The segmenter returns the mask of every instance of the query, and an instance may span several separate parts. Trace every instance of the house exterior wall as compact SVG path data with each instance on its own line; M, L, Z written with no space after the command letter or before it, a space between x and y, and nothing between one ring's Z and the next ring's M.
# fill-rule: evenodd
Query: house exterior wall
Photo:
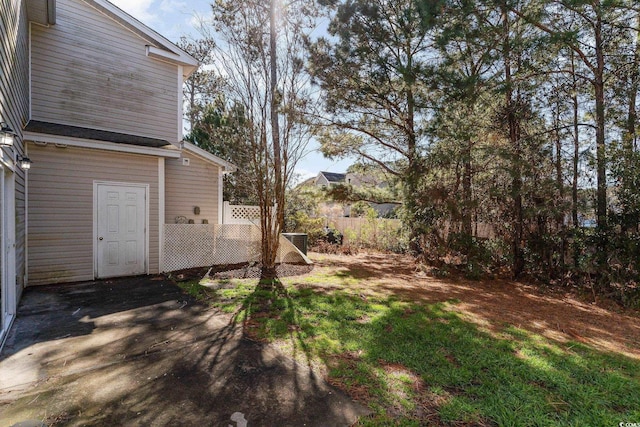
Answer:
M29 25L27 18L26 3L22 0L2 0L0 4L0 121L6 122L18 135L16 139L14 149L16 153L23 154L24 150L22 139L22 126L28 121L29 107L29 64L28 47ZM15 167L15 238L15 253L17 297L19 298L24 284L25 238L25 172ZM3 157L11 162L12 150L4 150Z
M56 24L49 27L32 25L31 36L32 90L32 119L42 121L162 139L171 142L178 142L181 126L179 114L180 76L178 66L157 60L146 56L146 45L152 44L81 0L57 0L57 11Z
M60 148L52 144L44 146L28 143L29 155L35 164L29 173L29 222L28 285L37 285L89 280L94 278L94 204L93 180L104 181L149 184L148 234L149 238L149 274L156 274L159 270L159 210L158 157L70 147Z
M346 173L345 184L351 185L355 187L364 186L375 187L380 185L375 178L371 176L364 175L352 173Z
M40 23L46 26L48 19L48 2L40 0L38 1L30 0L26 0L27 16L30 21Z
M322 174L320 174L316 177L315 184L316 186L320 187L324 187L329 186L330 183L329 182Z
M219 210L223 208L219 204L219 167L214 165L187 151L183 151L183 158L189 159L189 166L183 165L183 159L165 159L165 224L174 224L176 216L184 216L188 219L193 219L196 224L201 224L203 219L207 219L209 224L218 224ZM194 206L200 207L200 215L194 215Z

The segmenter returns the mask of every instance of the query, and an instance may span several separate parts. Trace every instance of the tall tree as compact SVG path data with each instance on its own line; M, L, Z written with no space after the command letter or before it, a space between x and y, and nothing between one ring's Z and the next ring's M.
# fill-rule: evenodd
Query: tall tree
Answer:
M459 218L450 218L454 224L461 219L463 233L468 237L474 233L472 226L476 205L473 194L473 184L476 167L474 163L476 148L486 128L485 97L490 87L496 85L496 71L493 65L495 47L498 42L496 35L488 28L486 12L479 7L471 7L470 2L460 1L452 1L449 8L441 15L436 26L436 42L442 59L438 67L438 83L440 96L435 104L436 120L432 125L437 138L448 141L454 146L455 160L461 162L461 176L455 181L461 183L462 191L455 190L455 194L461 193Z
M184 138L189 141L219 157L236 165L241 166L232 174L224 174L223 199L235 204L255 205L259 203L255 190L256 177L253 168L243 166L250 164L250 156L249 147L244 138L246 134L246 128L249 124L245 115L244 107L241 103L227 101L219 92L214 101L203 107L189 133Z
M608 230L607 211L607 138L606 134L607 112L607 102L605 98L607 79L606 57L610 54L609 49L619 33L620 26L626 19L629 5L623 0L604 1L600 0L547 0L542 8L534 4L526 11L510 8L514 13L523 18L541 31L561 42L570 49L585 66L587 73L580 76L591 84L593 90L596 139L596 171L597 187L596 214L601 237L600 253L606 257L606 237ZM605 265L606 259L602 258L600 263Z
M284 227L284 219L285 187L283 186L282 171L282 154L280 144L280 134L279 117L278 113L279 105L277 54L277 33L276 20L278 15L277 0L270 0L269 25L269 45L270 91L269 95L270 99L270 116L271 136L273 147L273 160L274 164L275 180L274 184L275 188L276 217L278 222L278 228L282 230Z
M506 122L508 129L508 136L512 151L512 181L511 188L513 203L513 238L512 242L513 254L513 273L516 278L522 273L524 266L524 259L522 251L524 222L523 217L522 188L522 144L521 139L522 135L518 109L522 103L519 91L513 89L516 87L513 80L512 65L519 52L513 53L512 28L510 13L507 7L501 7L503 31L502 54L504 77L504 87Z
M623 114L624 120L622 135L621 154L623 158L617 175L620 182L619 196L621 205L621 225L623 233L637 232L640 221L640 208L638 174L640 167L638 163L637 129L638 123L637 105L640 86L640 10L634 12L635 19L629 18L629 41L622 48L623 65L628 67L621 80L622 92L623 103L626 110Z
M413 0L404 0L392 2L380 0L347 0L342 2L330 2L335 8L328 30L330 37L319 38L311 47L310 70L316 82L322 90L325 112L317 121L323 152L330 156L354 155L379 165L390 174L399 178L404 188L403 200L406 225L410 228L411 246L414 251L419 251L420 226L426 222L419 219L424 210L416 196L423 169L427 139L419 131L419 122L426 118L428 106L428 84L423 80L433 56L432 41L428 28L423 25L422 15Z
M528 145L533 141L527 131L527 126L532 117L529 88L532 83L523 77L530 71L533 56L530 46L529 36L519 17L511 12L507 4L499 1L464 1L452 0L447 3L449 7L436 23L439 31L438 44L444 59L438 68L445 72L444 98L437 109L444 112L451 108L465 111L454 124L435 123L438 127L461 145L460 156L463 168L461 176L462 190L462 201L461 206L464 234L470 235L472 213L471 192L473 176L472 162L474 147L477 143L479 136L488 133L487 124L492 123L491 132L498 141L504 141L504 145L496 145L491 149L501 156L493 162L505 162L504 166L509 173L510 187L509 196L511 207L507 213L512 254L512 271L515 276L521 275L524 267L525 223L524 181L527 177L523 168ZM458 103L451 104L452 98L457 96ZM493 103L488 103L486 98L494 98ZM485 129L478 125L484 122Z
M210 68L213 64L214 59L215 41L210 37L205 37L198 39L190 39L184 36L179 39L177 45L199 61L200 67L184 82L183 89L183 95L186 106L185 113L190 129L193 129L198 119L201 119L206 106L214 102L221 90L223 83L222 79Z
M302 119L304 110L310 106L307 77L301 65L305 34L312 26L314 9L305 0L300 0L289 5L271 1L268 5L256 0L239 3L231 0L219 0L213 5L214 19L214 33L221 42L221 48L216 51L218 73L225 76L227 97L242 109L247 124L242 135L242 141L248 145L248 164L242 166L252 168L255 179L255 188L261 211L261 233L262 273L264 278L275 278L275 264L284 217L284 192L291 179L296 162L303 154L309 139L309 133Z

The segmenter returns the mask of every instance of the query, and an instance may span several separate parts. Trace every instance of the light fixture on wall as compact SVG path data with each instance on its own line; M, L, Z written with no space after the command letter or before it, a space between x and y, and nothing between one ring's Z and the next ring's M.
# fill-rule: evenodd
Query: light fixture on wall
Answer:
M0 122L0 146L9 147L13 146L15 137L15 133L11 127L5 122Z
M17 157L17 162L21 169L25 170L29 170L31 168L32 162L28 157L19 155Z
M17 135L9 125L5 122L0 122L0 147L7 147L12 148L12 152L14 146L15 138ZM16 163L20 168L24 170L28 170L31 168L32 162L28 157L16 154Z

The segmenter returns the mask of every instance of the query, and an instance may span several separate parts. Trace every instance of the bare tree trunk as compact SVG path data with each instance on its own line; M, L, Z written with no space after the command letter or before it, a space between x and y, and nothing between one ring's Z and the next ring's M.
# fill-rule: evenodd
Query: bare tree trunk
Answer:
M627 136L625 139L627 143L627 147L625 147L629 152L633 152L637 149L636 142L637 138L636 129L637 114L636 105L638 95L638 91L640 88L640 11L636 17L638 30L636 37L630 82L630 88L628 108L627 127Z
M264 2L244 2L239 6L235 0L220 0L212 3L212 10L217 22L214 31L224 47L216 50L217 63L225 76L225 92L237 106L235 113L241 118L236 135L239 144L246 144L248 160L241 166L252 168L253 185L260 207L261 249L262 273L264 278L275 278L277 256L284 215L284 191L288 177L288 167L292 168L303 154L308 140L309 126L300 119L312 103L295 102L300 98L310 98L304 67L297 63L305 53L304 42L312 21L307 8L301 7L286 14L287 25L279 23L281 3L275 0ZM292 99L288 110L282 107L288 99ZM295 125L295 135L288 133ZM232 128L228 131L236 134L236 129ZM264 286L269 286L269 281L265 280Z
M278 91L277 60L277 30L276 26L277 4L277 0L271 0L270 17L270 93L271 99L270 112L270 116L274 161L275 185L276 221L279 230L283 228L284 220L284 184L282 164L282 150L280 138L279 115L280 96Z
M567 239L566 232L566 227L564 219L565 208L565 196L564 179L562 167L562 142L559 131L560 121L560 106L557 102L555 114L556 112L554 128L556 128L555 155L556 180L559 204L556 208L556 228L560 233L561 241L559 250L560 254L559 265L560 263L560 276L564 278L565 266L565 255Z
M468 238L472 236L472 167L471 158L473 141L467 140L463 156L463 177L462 182L463 192L463 206L462 219L463 223L462 226L464 235Z
M278 114L279 99L277 85L277 35L276 22L277 4L276 0L270 0L270 37L269 60L270 82L269 88L270 104L271 143L274 167L274 187L270 197L264 201L261 211L262 215L261 222L263 227L262 232L262 277L266 279L276 278L275 263L279 242L279 234L284 222L284 191L282 183L282 164ZM265 154L269 159L269 150Z
M594 37L596 57L596 68L593 82L595 95L596 133L596 153L597 175L597 201L596 205L597 221L598 230L600 231L599 247L601 255L601 265L606 265L606 245L607 239L606 234L608 230L607 215L607 193L606 170L607 161L606 157L605 134L605 119L604 62L604 50L602 32L602 23L601 12L598 4L596 12L596 20L594 28Z
M512 149L512 186L511 190L513 205L513 225L512 248L513 261L512 270L513 276L516 278L522 274L524 267L524 259L522 247L523 233L522 183L522 173L521 169L522 155L519 123L516 113L517 106L513 98L513 83L511 65L511 46L509 13L505 6L503 8L503 28L504 32L503 51L504 66L506 93L505 94L505 106L507 114L507 119L509 131L509 138Z
M575 73L575 54L572 49L571 54L572 84L572 94L573 116L573 160L572 193L572 217L574 230L579 227L578 210L578 184L579 172L578 168L579 164L580 147L579 142L579 124L578 120L579 108L577 92L577 77Z
M403 76L406 84L405 97L407 104L407 115L405 119L405 129L407 140L408 171L405 191L409 194L405 198L406 204L406 208L409 213L410 241L410 251L416 254L421 253L422 249L420 243L420 232L416 227L419 221L416 221L417 205L415 200L421 175L421 166L419 156L417 149L417 141L415 129L415 105L414 86L415 80L412 57L411 46L406 46L407 62L407 70Z

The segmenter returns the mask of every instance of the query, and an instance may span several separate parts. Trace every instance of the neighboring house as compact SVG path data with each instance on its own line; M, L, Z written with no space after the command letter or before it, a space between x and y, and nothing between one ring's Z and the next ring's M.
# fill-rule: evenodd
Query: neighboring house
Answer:
M345 183L346 174L342 173L324 172L319 172L317 177L315 179L314 184L319 187L323 187L323 188L331 186Z
M303 185L307 185L308 183L317 187L326 189L338 185L345 184L345 180L346 174L322 171L321 170L316 177L311 180L306 181ZM328 217L340 217L345 216L345 212L347 212L348 207L340 203L332 202L319 203L318 208L320 215Z
M387 181L382 181L375 178L374 176L355 173L347 173L345 179L347 184L356 187L367 187L371 188L376 187L380 189L388 188L389 185ZM400 203L369 203L372 208L376 211L378 217L388 217L393 214L396 209L400 206Z
M352 186L357 187L362 186L375 187L385 185L386 187L386 183L379 183L374 177L367 175L358 174L349 172L345 176L345 183Z
M222 223L222 174L233 170L233 166L193 145L182 141L182 83L198 66L197 61L166 39L105 0L3 0L0 4L0 121L5 123L16 133L14 146L0 148L0 308L0 346L13 319L24 286L88 280L129 275L163 272L164 224L174 224L178 218L192 219L194 223ZM15 164L23 157L31 158L33 166L27 173Z
M317 177L312 180L313 184L319 187L325 188L337 185L349 185L355 187L370 187L387 188L388 182L380 182L371 176L348 172L349 173L342 173L326 172L319 172ZM335 203L325 203L320 205L320 211L327 216L335 217L338 216L349 217L351 214L351 206L348 204L344 205ZM377 213L379 217L387 217L393 213L400 203L368 203Z

